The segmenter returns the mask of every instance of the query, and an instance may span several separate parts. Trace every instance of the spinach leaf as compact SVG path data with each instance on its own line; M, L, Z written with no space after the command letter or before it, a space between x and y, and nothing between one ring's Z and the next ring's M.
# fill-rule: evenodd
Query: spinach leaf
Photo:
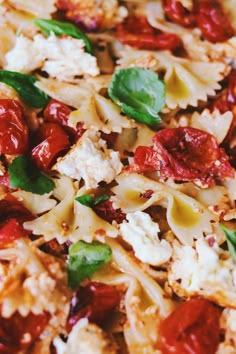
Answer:
M34 76L17 72L4 70L0 70L0 81L14 88L21 97L25 103L32 107L37 108L43 108L49 103L50 97L41 90L34 85L38 79Z
M94 199L93 196L85 194L75 198L75 200L81 203L81 204L91 208L95 205L96 205L102 201L105 201L109 199L109 196L105 194L98 197Z
M51 192L55 187L55 183L50 179L42 173L40 171L27 156L23 155L16 157L12 162L9 167L10 183L11 187L17 188L40 195Z
M51 31L52 32L57 36L63 35L67 35L74 38L81 39L83 40L85 44L85 48L88 53L92 54L92 47L89 38L83 33L74 25L68 22L63 22L55 20L37 18L32 20L42 31L45 35L49 36Z
M158 78L157 74L150 70L137 67L134 68L122 69L117 70L113 75L111 82L108 89L108 93L111 99L121 107L122 111L137 121L152 126L154 126L162 121L158 113L165 105L165 84Z
M230 230L224 225L220 224L221 229L223 230L225 234L228 247L230 253L233 259L236 261L236 231Z
M95 241L91 243L87 243L83 241L79 241L69 247L69 254L67 263L67 267L68 279L69 287L73 289L84 279L88 277L103 266L110 261L112 252L110 246Z

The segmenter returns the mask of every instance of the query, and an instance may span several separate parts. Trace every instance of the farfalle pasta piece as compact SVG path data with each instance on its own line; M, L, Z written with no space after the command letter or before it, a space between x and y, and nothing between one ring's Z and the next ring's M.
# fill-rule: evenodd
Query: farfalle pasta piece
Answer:
M0 299L1 301L1 310L2 316L8 318L17 311L23 316L27 316L31 312L37 315L45 311L52 314L58 311L68 311L67 297L69 294L66 284L63 270L59 262L53 257L47 255L23 239L19 239L14 243L12 248L0 250L0 259L8 261L6 272L6 276L0 281L1 293Z
M0 68L4 67L6 63L6 59L5 57L6 53L10 51L14 46L15 42L15 33L13 29L8 24L0 23Z
M55 199L50 198L50 194L46 194L40 195L29 192L27 192L22 190L18 190L18 191L12 193L12 195L22 202L22 203L31 213L35 214L39 214L44 213L48 211L54 207L57 203Z
M141 175L133 174L123 173L116 178L118 185L112 189L114 196L111 198L116 208L121 208L123 212L130 213L138 210L143 211L153 205L158 205L166 209L166 217L170 228L176 236L183 244L192 245L194 239L203 238L205 234L210 234L214 231L213 224L218 221L218 217L211 212L204 206L196 200L182 193L155 181L153 181ZM216 232L221 239L222 233L218 228Z
M221 88L219 83L227 74L229 69L227 63L217 62L207 62L195 61L185 58L176 57L165 51L157 52L150 52L132 49L131 47L126 46L120 52L121 57L117 63L122 67L130 67L138 65L137 63L140 63L141 58L151 54L156 60L156 65L151 69L163 75L163 80L166 85L166 104L168 109L185 108L190 105L195 107L198 105L198 101L207 101L208 96L214 96L217 89Z
M202 296L217 303L218 305L223 306L236 308L235 292L236 286L236 275L234 262L228 251L222 250L213 240L213 246L210 240L201 239L196 241L195 245L195 249L188 245L180 245L176 240L174 246L173 261L171 262L168 274L168 280L169 284L176 294L182 297Z
M36 86L47 94L51 97L66 104L75 108L79 108L89 96L93 93L93 89L91 85L85 83L85 81L80 81L80 83L75 85L70 83L60 82L54 79L47 79L40 76L40 80L35 83L35 87Z
M47 18L51 18L51 16L56 10L56 5L55 7L56 0L41 0L37 1L37 3L33 2L30 0L8 0L8 3L14 8L21 11L26 12L37 17Z
M88 129L92 129L96 131L101 131L108 134L112 132L121 133L123 128L130 128L134 126L134 121L121 114L121 111L118 106L109 99L98 94L95 94L88 97L84 102L79 109L72 112L69 117L68 124L76 129L77 123L83 123L83 128Z

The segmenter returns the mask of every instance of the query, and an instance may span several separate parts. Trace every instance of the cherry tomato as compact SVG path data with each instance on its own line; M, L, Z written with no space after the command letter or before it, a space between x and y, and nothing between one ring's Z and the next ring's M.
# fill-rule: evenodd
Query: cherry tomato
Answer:
M32 220L34 217L32 213L27 209L23 205L23 204L10 194L7 194L4 199L0 199L0 248L4 247L18 238L23 237L27 237L31 232L23 228L23 223L26 221Z
M9 318L0 317L0 354L13 354L18 353L18 351L27 349L37 338L41 333L48 322L50 316L46 313L35 315L31 313L26 317L22 317L17 311L14 315Z
M197 13L196 18L198 27L201 29L203 37L212 43L225 41L230 38L234 35L234 30L219 1L217 0L199 0L197 3Z
M36 164L39 168L47 172L56 160L57 157L64 152L70 147L70 142L68 134L65 131L62 126L56 123L44 123L38 129L34 138L35 142L39 144L33 148L31 154L32 159Z
M72 111L68 106L61 102L54 99L51 99L45 109L43 114L45 119L45 121L56 123L58 123L64 126L67 126L68 124L68 120L69 116Z
M117 25L117 36L119 40L123 43L140 49L155 50L174 50L182 45L182 41L177 35L168 33L163 33L157 29L151 26L147 21L145 17L139 16L130 16L121 23Z
M120 210L122 209L114 209L111 201L107 200L106 201L102 201L97 204L93 206L93 209L96 213L99 216L110 223L115 220L118 224L122 223L126 218L126 214L125 214Z
M26 152L28 148L28 129L23 117L23 108L19 102L15 100L11 99L0 99L0 153L12 155L18 154L22 154Z
M220 326L219 322L220 316L220 312L218 308L213 305L210 301L200 298L194 298L187 301L182 304L161 323L160 330L160 345L163 354L215 354L220 340Z
M74 295L71 300L70 310L67 322L67 328L69 332L79 319L84 318L88 318L89 321L97 324L101 326L104 324L111 314L114 309L119 305L120 301L120 295L116 288L112 286L103 283L95 282L90 282L87 286L83 287L79 287L78 291Z
M176 0L164 0L163 2L163 6L165 13L165 14L169 20L184 27L194 27L196 22L194 11L189 11L184 7L180 1Z

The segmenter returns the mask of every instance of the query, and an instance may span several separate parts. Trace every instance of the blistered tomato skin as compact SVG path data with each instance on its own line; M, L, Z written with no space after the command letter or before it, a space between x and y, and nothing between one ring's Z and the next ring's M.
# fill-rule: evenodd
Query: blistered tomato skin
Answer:
M163 354L215 354L220 340L220 326L219 322L220 318L220 312L218 308L213 305L210 301L202 298L196 298L187 301L182 304L161 323L160 328L160 346Z
M226 41L234 35L234 30L219 1L217 0L199 0L197 3L197 9L196 13L197 25L201 29L203 37L209 41L213 43Z
M23 108L19 102L15 100L11 99L0 99L0 153L5 154L12 155L23 154L27 151L28 147L28 129L23 116Z
M145 17L141 16L130 16L117 26L117 36L120 41L124 44L126 44L136 48L150 50L174 50L182 45L182 41L177 35L169 33L163 33L150 25L147 21Z
M101 327L103 325L112 313L115 308L119 306L120 300L120 295L116 288L112 286L103 283L95 282L90 282L87 286L83 287L79 287L78 291L74 295L71 300L70 312L68 317L67 324L68 333L77 322L80 318L88 318L89 321L97 324Z
M126 214L121 211L121 209L114 209L111 201L109 200L105 200L107 201L102 201L94 206L93 209L98 216L110 223L111 223L114 221L115 221L119 224L123 222L126 218Z
M6 246L15 240L21 237L27 237L30 233L30 231L24 229L22 224L26 221L32 220L34 217L32 213L27 209L23 205L23 204L10 194L7 194L4 199L0 199L0 249Z
M68 106L61 102L54 99L51 99L45 109L43 114L46 121L56 123L58 123L64 126L67 126L69 116L72 111Z
M23 317L17 312L9 318L0 317L0 354L13 354L17 353L21 350L24 350L28 348L42 332L49 320L49 315L46 313L35 315L31 313L27 316Z
M163 2L163 6L165 13L165 14L169 20L184 27L194 27L196 23L196 19L195 16L194 11L189 11L185 8L184 7L180 1L176 0L164 0Z
M56 158L70 147L70 142L68 134L65 131L62 126L56 123L43 123L40 127L36 133L34 139L38 144L33 148L31 153L31 157L37 166L39 168L46 172L49 171L52 165L56 160Z

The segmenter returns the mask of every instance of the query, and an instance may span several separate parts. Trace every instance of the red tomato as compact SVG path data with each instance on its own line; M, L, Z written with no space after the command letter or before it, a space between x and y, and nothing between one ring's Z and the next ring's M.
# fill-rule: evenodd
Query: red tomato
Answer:
M23 237L27 237L31 232L23 228L23 223L26 221L32 220L34 217L30 211L23 206L23 204L10 194L7 194L4 199L0 199L0 248L4 247L18 238Z
M123 43L140 49L155 50L174 50L182 45L181 39L177 35L169 33L163 33L150 25L147 21L145 17L139 16L130 16L121 23L117 25L117 36L119 40Z
M28 148L28 129L23 117L23 108L19 102L15 100L11 99L0 99L0 153L12 155L18 154L22 154L26 152Z
M220 340L220 326L219 322L220 316L220 312L218 308L214 306L211 302L205 299L197 298L186 301L182 304L161 323L160 330L160 345L163 354L215 354Z
M93 209L96 213L99 216L110 223L115 220L118 224L122 223L126 218L126 214L125 214L120 210L122 209L114 209L111 201L107 200L106 201L102 201L97 204L93 206Z
M72 111L68 106L63 103L58 101L54 99L51 99L45 109L43 114L46 121L60 124L64 126L67 126L69 116Z
M79 287L78 291L74 295L71 300L70 312L68 317L67 324L68 331L70 331L80 318L88 318L89 321L95 323L99 325L103 325L114 309L119 305L120 301L120 295L116 288L110 285L105 284L97 282L90 282L87 286L83 287Z
M195 25L196 20L195 16L194 11L192 12L188 11L182 4L180 1L176 0L164 0L163 2L163 6L165 13L165 14L169 20L180 25L184 27L194 27Z
M178 127L180 128L164 129L158 132L153 138L154 147L138 147L134 156L134 166L129 167L131 171L140 172L153 170L158 170L165 179L170 177L182 181L190 181L199 180L205 184L214 184L216 179L220 179L234 176L234 171L229 162L228 157L223 149L219 147L215 137L201 130L189 127Z
M0 354L14 354L21 350L27 349L37 338L41 333L48 322L49 316L46 312L39 315L35 315L31 313L26 317L22 317L19 313L15 313L14 315L9 318L4 318L0 317Z
M198 26L201 30L204 38L205 38L211 42L215 43L216 42L220 42L225 41L230 38L234 35L234 30L219 1L217 0L199 0L197 3L197 15L196 17Z
M56 160L56 158L64 152L70 147L70 143L68 135L63 128L59 124L55 123L44 123L38 129L35 136L35 140L38 145L34 147L31 153L32 159L40 169L46 171L50 170L50 168Z

